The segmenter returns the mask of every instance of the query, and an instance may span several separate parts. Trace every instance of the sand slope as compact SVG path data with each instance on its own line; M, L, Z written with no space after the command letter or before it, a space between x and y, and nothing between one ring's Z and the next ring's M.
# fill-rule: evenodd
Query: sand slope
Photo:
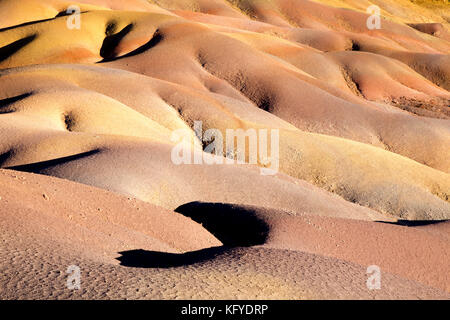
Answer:
M168 299L185 298L283 298L287 299L350 298L449 298L446 292L383 271L383 290L367 291L365 268L360 265L334 258L313 254L299 246L299 240L291 241L296 232L301 232L303 241L312 240L310 234L291 221L287 235L283 230L286 220L282 213L277 213L270 224L271 234L266 246L250 248L217 247L222 243L193 221L178 214L132 199L128 199L108 192L62 180L17 172L1 170L2 193L1 246L1 266L2 274L0 292L3 299L82 298L133 298L137 299L150 298ZM81 290L69 290L66 286L66 268L74 264L81 268ZM241 210L242 215L234 215L235 209L224 211L232 218L242 218L251 211ZM244 238L250 240L255 236L250 228ZM240 232L226 231L237 241ZM321 237L316 237L315 245L325 244ZM71 193L70 199L61 193L61 189ZM189 210L177 210L188 216ZM220 214L221 210L216 208L212 214ZM203 212L200 207L194 212ZM22 195L17 202L17 194ZM216 229L207 223L208 228ZM433 251L427 254L433 257Z

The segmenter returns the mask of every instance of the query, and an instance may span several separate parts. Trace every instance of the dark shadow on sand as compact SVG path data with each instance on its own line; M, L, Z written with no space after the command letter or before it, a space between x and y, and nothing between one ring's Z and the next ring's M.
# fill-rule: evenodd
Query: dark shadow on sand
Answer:
M30 43L38 36L36 34L32 34L34 35L31 35L13 42L0 48L0 62L4 61Z
M2 154L0 154L0 169L4 163L10 158L14 155L12 154L14 154L12 150L10 150Z
M0 114L5 114L14 112L14 110L7 108L9 107L16 102L20 101L27 98L32 95L32 92L28 92L23 94L8 98L7 98L0 100Z
M101 151L96 149L86 152L80 153L75 155L64 157L59 158L51 160L39 162L23 165L6 167L5 169L15 170L18 171L34 173L39 173L44 170L51 167L66 163L86 157L93 155ZM0 155L0 160L2 159Z
M203 225L207 230L223 243L223 246L210 248L179 254L141 250L134 250L119 252L122 256L118 258L122 266L146 268L166 268L184 266L202 262L216 258L219 255L234 247L246 247L263 244L266 242L269 232L269 227L267 223L258 216L255 211L235 205L220 203L213 203L191 202L178 207L175 211L184 215Z
M450 221L450 220L414 220L416 221L410 220L399 220L396 222L381 221L377 221L375 222L390 224L402 226L411 227L424 226L428 225L437 224L445 222Z
M203 225L203 226L226 246L233 247L244 247L265 244L269 233L269 227L267 223L258 216L255 211L235 205L222 203L214 203L192 202L179 207L174 211L184 215Z
M118 34L110 37L116 37L106 42L107 40L105 37L105 41L102 47L103 53L102 51L101 55L104 59L96 63L103 63L117 60L137 55L149 50L159 44L163 39L162 34L157 29L151 39L146 43L134 50L124 55L116 57L111 53L106 55L106 52L113 52L114 48L119 44L121 40L131 29L131 28L124 34Z
M57 19L57 18L67 16L72 15L75 13L70 13L66 11L61 11L63 12L60 12L54 17L43 19L31 21L3 28L0 29L0 32L6 31L22 27L26 26L33 25L41 23L46 22ZM81 11L80 14L83 14L89 12L87 11Z
M103 42L102 46L100 50L100 56L103 57L102 63L103 62L112 61L115 57L115 51L117 47L122 40L133 28L133 24L129 24L120 31L114 34L106 36Z
M122 266L141 268L167 268L185 266L210 260L225 252L229 248L221 246L222 247L215 247L179 254L161 252L142 250L143 249L119 252L122 257L117 258Z

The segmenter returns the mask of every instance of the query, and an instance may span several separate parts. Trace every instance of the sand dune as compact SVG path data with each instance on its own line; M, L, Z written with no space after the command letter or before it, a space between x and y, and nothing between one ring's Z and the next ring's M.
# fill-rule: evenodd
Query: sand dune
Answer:
M154 250L178 253L182 252L202 249L206 247L221 245L221 243L199 225L181 215L130 197L119 196L102 190L74 183L53 178L48 178L38 175L1 170L2 188L2 225L8 229L14 230L23 229L30 233L35 231L36 236L49 237L47 241L60 242L68 247L72 246L81 249L87 256L102 260L115 258L111 254L117 246L121 246L123 250L141 246ZM66 196L71 193L71 197Z
M368 29L370 1L332 0L126 0L44 0L4 1L0 1L0 201L1 267L0 298L164 298L369 299L450 298L449 266L450 162L450 5L445 1L376 0L381 16L379 29ZM172 157L180 141L172 138L181 129L187 136L183 144L197 160L216 161L231 157L226 148L213 158L195 128L200 121L203 132L214 129L225 138L228 130L278 130L278 171L272 175L260 174L270 166L260 158L253 164L175 164ZM72 263L83 267L83 290L72 292L65 287L65 269ZM383 272L383 290L367 290L367 266L378 265ZM243 156L248 163L253 155L246 148ZM267 151L277 151L273 143Z
M284 234L282 230L286 216L280 213L275 214L269 226L275 225L267 245L257 248L235 248L232 242L223 241L229 246L219 247L222 243L193 221L178 214L133 199L115 195L105 191L67 181L19 172L1 170L2 193L1 246L2 261L1 298L76 298L245 298L376 298L448 298L448 294L387 272L383 274L384 290L368 292L365 288L365 270L358 264L305 252L311 251L292 242L292 231L303 232L305 242L309 234L291 222L288 233ZM82 271L82 291L69 291L66 287L66 269L71 265L79 265ZM247 241L252 239L254 230L247 228L247 234L227 231L235 240L240 236ZM224 213L232 218L234 210L226 209ZM290 250L274 249L279 243ZM214 208L213 214L219 216L222 210ZM189 211L179 208L180 212L188 216ZM233 219L228 219L228 226L233 226ZM69 199L62 190L72 193ZM316 244L323 244L322 240L316 238ZM23 275L12 270L27 271ZM194 212L205 212L200 207ZM298 217L299 222L307 217ZM234 245L245 244L236 241ZM19 202L16 195L21 194ZM298 251L291 251L295 246Z
M241 245L252 244L262 244L266 247L302 251L338 258L356 263L360 265L378 265L385 271L444 290L449 291L450 283L445 271L450 267L448 235L448 222L443 222L411 227L387 223L375 223L362 221L321 217L313 215L296 215L286 212L275 211L263 208L209 203L190 203L175 210L185 215L204 225L225 244L231 245L236 243ZM251 237L252 232L259 237Z
M76 159L62 159L33 171L53 175L136 196L149 202L149 194L153 194L165 185L163 181L156 183L154 177L163 167L175 177L180 172L179 178L194 189L200 188L192 177L198 169L206 176L222 181L215 167L190 166L179 168L169 160L171 149L170 134L173 130L187 128L195 121L201 120L206 124L204 129L217 128L225 132L227 128L276 128L281 130L280 169L293 177L303 179L340 195L346 199L379 211L388 217L392 215L410 219L448 219L450 212L448 200L450 181L447 174L384 150L348 140L304 132L245 101L238 101L215 94L204 94L201 90L189 91L186 87L121 71L123 78L116 77L118 71L103 68L54 65L5 71L3 82L7 89L20 85L21 91L10 96L19 97L3 105L3 136L7 138L2 145L4 167L17 167L71 156L94 150L100 151L95 156ZM446 145L438 143L435 148L440 155L433 160L448 162ZM111 173L119 171L126 177L141 175L139 183L113 178ZM124 91L121 81L125 77L141 84ZM246 179L235 178L239 190L245 188ZM145 93L140 93L141 99L136 101L135 95L146 87ZM179 200L169 205L171 209L183 203ZM173 197L185 200L183 192ZM232 171L232 167L225 165L225 172ZM214 194L218 196L224 192L220 188ZM244 204L260 204L253 200ZM222 115L216 121L214 113ZM242 193L259 195L253 191ZM45 121L39 121L45 113ZM415 196L403 197L405 193ZM149 145L145 140L154 141ZM154 156L146 156L146 151ZM114 159L112 167L109 159ZM242 203L241 198L234 203Z

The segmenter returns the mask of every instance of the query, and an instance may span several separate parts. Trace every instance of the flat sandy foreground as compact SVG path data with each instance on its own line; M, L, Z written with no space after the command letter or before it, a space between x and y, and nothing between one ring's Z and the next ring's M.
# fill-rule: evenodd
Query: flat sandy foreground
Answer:
M450 299L450 5L448 0L390 0L370 1L336 0L0 0L0 299ZM182 145L172 135L182 129L188 138L184 143L198 159L215 160L230 156L224 149L215 159L205 149L212 140L199 141L194 127L201 122L203 132L212 128L226 136L227 129L252 129L278 133L278 149L270 143L268 153L278 152L276 174L261 174L273 164L258 159L257 164L176 164L172 151Z

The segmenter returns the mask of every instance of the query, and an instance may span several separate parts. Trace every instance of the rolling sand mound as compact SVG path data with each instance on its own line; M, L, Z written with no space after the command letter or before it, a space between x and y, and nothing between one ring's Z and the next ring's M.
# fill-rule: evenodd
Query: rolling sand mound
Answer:
M199 225L180 215L150 204L131 198L120 196L101 190L67 181L19 172L1 170L2 200L2 226L8 230L22 230L29 233L41 237L45 237L47 241L53 241L80 249L90 258L94 257L101 260L114 259L111 253L117 246L121 246L124 250L140 246L144 246L150 249L177 253L202 249L206 247L221 245L221 243Z
M377 0L381 15L381 29L367 28L369 1L338 0L153 0L84 0L76 2L61 0L4 0L0 4L0 220L2 274L0 298L440 298L450 298L449 262L450 176L450 8L446 1ZM236 156L224 150L213 158L195 132L196 121L202 121L202 130L217 129L225 137L228 129L279 129L279 171L274 175L261 174L269 165L260 159L254 164L175 165L171 157L180 140L172 139L175 130L183 130L188 137L182 143L195 157L213 161ZM65 268L74 263L83 267L83 290L75 292L65 289ZM382 291L366 289L367 266L378 265L384 273ZM70 13L74 6L81 11L77 17ZM79 17L80 29L69 24ZM252 158L246 149L245 160Z
M374 223L361 221L302 215L270 210L262 208L210 203L195 202L184 205L175 210L202 224L209 230L225 245L259 245L264 244L265 247L303 251L332 257L336 257L362 265L369 265L374 264L386 271L448 291L450 290L450 279L446 273L450 265L449 239L446 233L448 222L439 222L431 224L419 223L414 227L402 226L403 220L399 225L383 223ZM427 232L433 229L437 232Z
M192 190L201 190L204 186L195 183L198 170L203 176L222 181L215 166L175 166L169 159L173 146L170 141L171 130L186 129L195 121L201 120L206 124L204 129L215 128L222 130L224 135L227 128L280 128L280 166L282 171L294 177L302 179L334 192L353 202L375 209L385 214L412 219L448 219L450 215L449 195L450 181L447 174L384 150L348 140L303 132L256 107L249 102L226 98L216 94L204 94L201 90L189 91L184 87L159 80L122 72L123 77L142 84L123 91L123 84L116 76L118 71L94 67L77 67L64 65L7 70L3 76L5 89L21 87L21 91L13 94L3 104L3 136L8 137L3 144L3 166L17 169L20 165L25 170L53 175L132 195L147 201L162 188L167 189L162 193L174 193L172 203L164 203L172 209L188 200L205 200L203 190L191 198L177 187L168 187L164 177L156 183L154 177L162 172L171 172L171 176L190 185ZM245 196L233 199L233 203L259 204ZM224 185L210 193L221 202ZM233 184L241 185L240 190L249 182L243 178L235 178ZM257 191L250 189L242 195L259 198ZM233 166L225 165L224 176L233 175ZM434 161L447 161L448 150ZM443 152L445 145L438 144L436 153ZM136 101L135 95L146 87L145 93L138 93L142 98ZM51 160L55 161L36 166L32 164ZM75 156L97 150L88 156ZM128 182L116 175L128 176ZM214 112L222 115L215 121ZM271 178L256 177L265 181ZM44 113L46 121L40 121ZM415 195L408 198L404 194Z
M216 247L222 244L198 224L178 214L168 212L160 208L93 188L53 178L1 170L2 193L1 246L2 264L1 294L3 298L126 298L259 298L377 298L448 298L448 294L387 272L383 272L383 290L369 292L365 286L365 270L358 264L311 253L308 244L323 245L330 240L320 238L321 231L314 237L306 230L311 222L307 216L293 217L280 212L258 212L256 216L247 208L228 207L224 205L187 205L176 210L183 214L196 213L195 220L212 213L217 219L206 219L204 226L217 235L226 246ZM81 268L82 291L71 291L66 288L66 268L74 264ZM264 236L254 218L263 219L270 227L270 232ZM267 245L257 248L238 248L242 246L264 243L267 236ZM337 228L348 225L335 219L331 224L331 233L337 220ZM437 250L438 237L434 237L434 241L426 244ZM294 235L297 231L303 233L303 242ZM60 190L71 192L69 200ZM320 225L312 223L313 233ZM427 253L427 257L435 257L432 251ZM226 217L223 224L214 224ZM427 260L426 266L437 260ZM225 231L218 233L217 225ZM242 229L229 232L237 226ZM366 230L357 229L363 235ZM16 270L27 271L24 275ZM391 251L398 253L395 246Z

